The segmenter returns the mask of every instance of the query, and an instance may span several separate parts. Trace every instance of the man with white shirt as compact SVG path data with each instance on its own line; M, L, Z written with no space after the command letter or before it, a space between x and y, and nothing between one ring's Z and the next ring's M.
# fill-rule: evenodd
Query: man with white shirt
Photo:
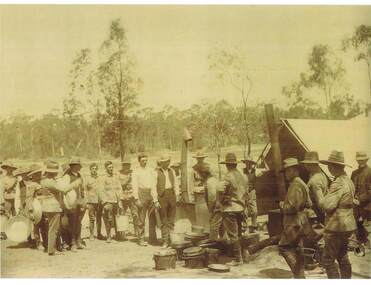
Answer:
M161 230L164 243L164 247L168 247L170 244L170 232L173 231L174 227L176 211L176 207L177 195L179 195L179 187L177 182L175 173L173 169L169 168L170 162L170 156L162 156L159 160L160 167L157 169L156 178L156 187L158 199L160 207L160 214L162 222Z
M155 173L152 169L147 166L148 156L142 153L138 155L138 159L140 166L132 172L132 193L137 202L139 218L138 221L138 233L139 245L145 246L147 244L144 242L145 224L145 219L148 212L149 218L149 244L157 244L156 227L156 220L155 216L154 207L159 207L159 204L157 194L155 187Z

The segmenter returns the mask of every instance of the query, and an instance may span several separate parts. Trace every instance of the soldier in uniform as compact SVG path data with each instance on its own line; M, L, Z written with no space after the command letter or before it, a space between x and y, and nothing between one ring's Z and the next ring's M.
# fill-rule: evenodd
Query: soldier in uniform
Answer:
M102 189L102 185L99 180L98 173L98 166L95 162L89 165L90 171L90 176L87 177L85 184L85 194L87 205L89 220L89 226L90 236L89 238L91 241L95 239L94 235L94 231L95 223L97 223L97 239L101 238L102 209L101 204L100 197Z
M56 243L60 226L60 219L62 210L61 206L62 206L61 196L72 190L76 187L80 186L82 182L80 178L79 178L72 183L67 185L63 185L58 182L56 178L59 172L59 167L58 163L51 161L46 162L45 177L41 181L41 186L39 198L41 202L42 209L44 217L48 220L48 249L47 251L49 255L58 255L61 253L56 250Z
M155 207L159 207L159 205L155 182L154 180L155 172L147 166L148 156L141 152L138 156L139 167L134 170L132 174L132 181L133 195L137 202L138 210L139 214L138 233L138 237L142 245L145 245L144 241L145 226L145 222L146 216L148 213L149 223L149 243L153 245L158 244L156 230L156 226Z
M369 158L366 152L356 152L356 159L359 167L352 172L351 179L353 181L355 188L355 198L359 201L359 205L355 209L355 214L357 223L361 218L364 222L364 224L368 224L368 221L371 220L371 214L370 209L365 209L371 202L371 168L367 164Z
M117 234L116 221L116 217L118 205L118 197L122 190L121 184L119 178L113 173L114 167L112 161L106 161L105 164L106 174L102 178L102 193L103 213L103 217L107 234L106 242L111 244L112 240L112 234L111 236L112 227L115 231L115 234Z
M160 214L162 223L161 227L162 237L164 242L163 246L167 248L170 244L170 232L174 230L175 219L176 213L176 205L177 197L179 197L179 187L177 182L175 173L173 169L169 168L170 162L170 156L162 156L159 160L160 167L157 171L155 179L156 183L156 187L159 205L160 207Z
M355 191L354 186L351 180L346 174L344 170L345 166L343 152L337 151L332 151L329 156L328 160L320 160L321 163L327 165L330 173L334 176L334 180L331 185L327 194L320 203L320 207L326 213L325 222L325 228L324 235L325 245L322 257L322 264L325 269L329 279L349 279L352 275L352 270L348 255L348 246L349 238L356 229L356 222L353 213L354 199ZM335 263L336 259L338 263L337 267Z
M227 265L234 266L240 265L243 263L241 247L239 240L239 233L241 217L242 217L245 206L245 199L247 192L247 185L246 180L237 168L237 159L235 153L227 153L224 161L219 163L226 165L227 172L223 180L224 190L221 196L222 219L224 228L228 237L232 244L234 253L234 260Z
M302 164L309 174L309 180L307 184L309 191L310 198L313 203L313 209L317 216L319 222L324 225L325 221L325 217L324 213L319 206L320 202L327 193L328 191L328 180L326 176L322 171L319 166L319 162L318 153L315 151L308 151L305 155L304 160L300 162Z
M308 223L307 216L304 209L312 207L312 203L309 196L308 189L306 185L299 176L299 161L295 158L288 158L284 160L283 165L286 179L290 184L284 201L280 201L280 206L283 216L283 227L284 227L279 244L279 252L285 259L293 274L294 278L305 278L304 269L304 257L301 250L302 240L304 233L304 228Z
M75 252L79 249L83 249L84 247L82 243L81 234L81 222L85 212L86 202L85 204L84 189L83 184L79 184L74 190L76 194L76 202L73 204L71 209L66 209L71 237L71 251ZM63 180L67 185L77 180L83 180L80 173L81 167L81 160L77 157L72 157L69 163L69 168L64 172Z
M200 168L204 162L204 161L207 156L201 152L197 152L195 156L192 157L198 160L196 164L192 166L191 174L189 176L189 181L190 193L193 198L192 198L194 201L194 192L199 193L204 191L204 186L203 181L200 174Z
M247 216L252 218L251 219L251 224L249 227L249 232L252 233L256 232L257 228L257 207L256 196L255 183L256 177L254 165L256 165L256 163L251 156L246 156L246 158L240 161L244 163L245 163L245 168L243 170L247 180L248 190L248 196L246 200Z
M138 227L139 224L138 209L137 203L135 197L133 196L132 181L132 175L131 164L130 160L122 161L122 168L119 173L119 177L122 189L119 196L120 201L122 210L122 214L125 214L129 208L132 217L134 226L135 234L138 238L138 244L142 246L147 246L144 242L140 237L140 231Z
M14 178L13 172L17 169L11 162L8 163L4 162L1 166L1 167L5 172L5 174L2 179L4 191L3 197L4 199L4 207L5 211L8 216L12 216L16 215L15 204L15 196L17 184L17 180L15 176Z
M220 198L218 194L220 189L220 184L217 178L212 174L210 166L208 163L203 163L199 168L199 172L201 176L205 189L205 199L208 207L209 213L210 232L209 237L212 240L217 240L219 235L221 226L223 221L222 216L222 209L220 203Z

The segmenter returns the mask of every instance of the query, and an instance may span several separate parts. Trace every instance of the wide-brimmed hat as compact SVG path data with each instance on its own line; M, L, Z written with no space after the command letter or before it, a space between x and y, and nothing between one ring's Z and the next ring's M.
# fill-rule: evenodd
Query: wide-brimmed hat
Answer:
M170 160L170 156L168 155L161 155L159 159L156 161L161 162L171 161Z
M356 153L356 160L359 161L364 160L368 160L369 158L367 153L363 151L359 151L357 152Z
M178 162L173 164L169 167L174 168L180 168L181 164L182 163Z
M219 163L222 164L237 164L237 158L235 154L233 153L227 153L225 157L225 160Z
M345 164L344 153L341 151L333 150L330 154L328 159L326 160L320 160L320 163L327 165L332 164L340 165L345 166L347 166L352 167L350 166L351 165Z
M317 164L319 163L319 159L318 152L314 151L309 151L305 153L304 160L300 161L301 164Z
M80 158L75 156L76 157L71 157L70 162L69 160L69 165L81 165L81 160Z
M2 169L10 168L13 169L17 169L17 167L11 162L3 162L1 166Z
M192 157L195 158L206 158L207 156L207 155L200 151L196 152L196 154Z
M59 171L59 164L57 162L51 161L47 161L46 164L46 166L44 170L45 173L58 173Z
M22 166L18 168L14 171L13 175L15 176L27 174L30 172L31 172L31 171L30 167Z
M285 171L286 169L294 166L298 166L299 164L299 162L297 158L288 158L284 160L283 161L283 165L281 171Z
M27 174L28 177L32 177L34 175L38 173L42 173L43 169L41 167L38 169L36 169Z
M240 161L244 163L249 162L253 163L251 164L256 164L256 163L252 156L248 155L246 155L244 159L243 159Z

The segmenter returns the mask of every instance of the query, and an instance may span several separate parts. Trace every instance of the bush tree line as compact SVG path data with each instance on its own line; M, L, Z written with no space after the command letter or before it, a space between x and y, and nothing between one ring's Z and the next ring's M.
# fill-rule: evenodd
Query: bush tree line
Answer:
M69 92L63 99L63 110L56 109L37 118L21 112L0 119L0 159L17 158L21 159L69 156L78 155L88 158L119 157L123 160L126 154L141 151L180 150L184 127L188 128L193 136L192 149L205 148L220 154L220 148L235 145L244 146L246 152L250 153L252 143L264 143L268 140L263 104L251 103L250 96L253 86L248 64L243 55L238 50L216 49L209 53L209 71L215 75L215 79L229 84L240 96L242 104L232 105L225 99L211 102L205 98L185 109L180 109L167 105L160 110L140 106L137 100L144 83L136 73L134 56L131 52L125 30L118 19L111 22L107 38L97 50L85 48L77 52L71 64ZM300 73L297 80L289 83L282 88L282 93L287 99L288 105L284 108L276 106L276 112L280 117L318 119L347 119L362 113L367 106L363 103L355 100L346 83L347 73L340 59L329 45L315 45L309 53L307 70ZM355 64L365 62L370 79L371 26L360 25L353 34L342 41L342 52L355 52ZM323 96L325 104L320 104L314 94Z

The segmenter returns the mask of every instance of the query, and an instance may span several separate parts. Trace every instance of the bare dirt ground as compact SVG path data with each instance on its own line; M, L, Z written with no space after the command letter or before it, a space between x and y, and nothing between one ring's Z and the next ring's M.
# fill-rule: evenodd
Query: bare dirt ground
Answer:
M7 240L1 242L1 278L8 278L292 278L288 267L283 258L278 253L277 246L268 247L251 258L249 262L234 268L228 273L214 273L204 269L189 269L184 267L184 262L178 261L175 269L163 271L155 271L154 266L153 253L160 248L152 246L141 247L132 241L118 242L110 244L99 240L92 241L86 240L87 247L75 253L66 250L63 255L50 257L42 251L30 249L27 244L17 244ZM368 249L365 257L356 257L353 253L349 253L353 268L353 278L371 278L371 254ZM323 279L327 276L319 270L306 271L307 278ZM235 151L239 158L243 157L242 147L234 147L230 149L224 149L222 159L224 159L224 154L229 151ZM88 221L86 213L83 223L83 237L88 237ZM217 159L215 154L209 153L208 161L217 169ZM253 146L253 153L256 159L264 145ZM160 155L154 152L150 157L149 163L152 168L155 164L155 158ZM172 153L172 162L180 161L179 153ZM137 161L132 156L133 167L137 167ZM82 171L88 173L87 161ZM266 233L261 233L261 239L267 238ZM116 162L117 171L120 163ZM101 167L100 172L105 172Z
M283 258L279 256L277 246L273 246L266 248L250 258L248 262L239 267L231 268L230 273L214 273L204 269L185 269L183 261L177 262L175 269L157 272L154 268L153 253L160 248L152 246L141 247L132 241L117 242L110 244L100 240L90 241L86 239L87 248L74 253L66 250L63 255L50 257L42 251L28 248L28 244L17 244L7 240L1 242L1 278L8 278L292 278L288 267ZM364 257L356 257L351 251L349 255L353 266L353 278L371 278L370 262L371 258L370 249ZM307 278L323 279L327 276L320 270L306 271ZM83 237L88 237L88 230L84 221ZM267 238L266 233L261 233L261 239Z

